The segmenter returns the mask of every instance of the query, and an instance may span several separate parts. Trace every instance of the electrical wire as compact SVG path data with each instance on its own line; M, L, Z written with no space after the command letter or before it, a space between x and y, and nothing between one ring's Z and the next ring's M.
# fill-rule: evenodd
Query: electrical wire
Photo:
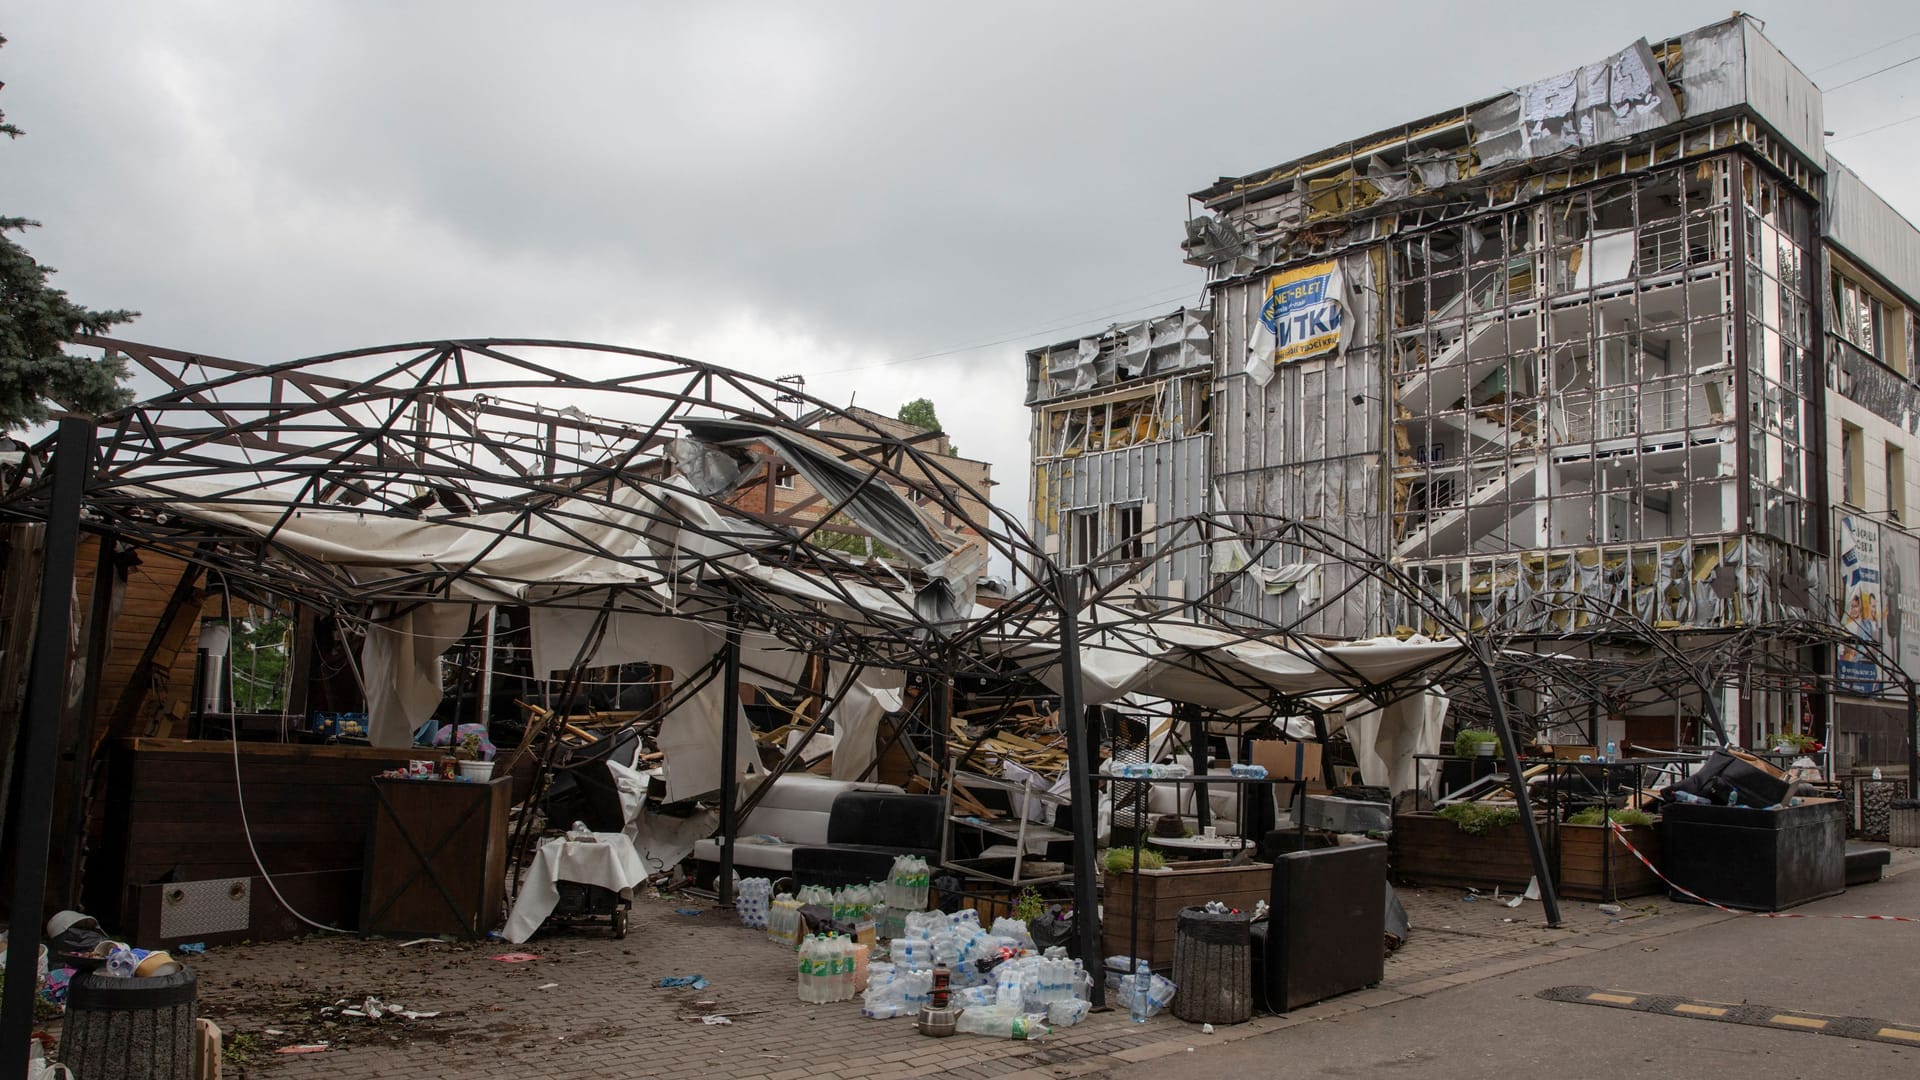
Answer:
M1903 118L1839 138L1827 140L1827 145L1833 145L1909 123L1920 119L1920 113L1916 113Z
M1029 330L994 340L948 348L936 351L867 364L814 373L818 377L892 366L969 352L1072 329L1092 323L1106 322L1127 315L1156 308L1189 295L1193 290L1187 289L1124 310L1096 315L1055 326Z
M302 922L319 930L339 934L351 934L352 931L318 922L296 909L283 895L267 870L255 843L246 806L241 770L237 716L230 715L229 727L237 806L244 836L253 862L261 877L278 903L290 914ZM209 571L219 574L222 594L222 619L231 624L231 597L226 576L223 572ZM229 658L225 666L227 698L230 704L234 701L233 666Z
M1895 69L1920 61L1920 54L1906 59L1827 88L1823 88L1822 92L1829 94L1838 90L1858 83Z
M1920 30L1834 62L1822 67L1808 74L1817 75L1836 69L1854 61L1882 51L1915 38L1920 38Z

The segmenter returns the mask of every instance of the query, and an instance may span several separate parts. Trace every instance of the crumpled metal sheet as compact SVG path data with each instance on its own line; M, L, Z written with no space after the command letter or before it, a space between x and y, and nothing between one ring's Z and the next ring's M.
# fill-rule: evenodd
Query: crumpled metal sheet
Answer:
M1472 112L1468 122L1483 170L1600 144L1679 122L1680 108L1645 38L1601 61L1528 84Z
M924 617L940 621L956 620L970 616L980 567L986 555L976 546L962 544L956 534L939 535L928 516L885 482L868 482L869 473L812 441L767 424L732 419L708 418L681 420L689 438L717 446L756 441L773 448L811 484L830 505L842 505L847 516L881 542L913 560L933 581L916 595L915 606Z

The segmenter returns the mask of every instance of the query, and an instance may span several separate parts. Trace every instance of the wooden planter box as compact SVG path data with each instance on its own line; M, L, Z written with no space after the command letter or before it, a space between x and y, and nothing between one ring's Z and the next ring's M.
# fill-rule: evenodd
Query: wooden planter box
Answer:
M1616 841L1609 841L1604 826L1562 824L1558 831L1559 865L1558 891L1564 897L1585 900L1608 901L1660 892L1665 887L1650 870ZM1623 826L1628 842L1659 866L1660 859L1659 826L1657 821L1652 825ZM1602 860L1612 861L1609 868Z
M1225 859L1176 863L1159 870L1144 870L1139 873L1139 920L1136 958L1144 958L1157 969L1172 965L1177 914L1183 907L1200 906L1214 899L1249 913L1258 901L1270 900L1272 864L1256 862L1231 867ZM1132 938L1133 872L1105 873L1102 912L1103 952L1107 955L1123 955L1135 948Z
M1391 871L1396 882L1523 890L1533 876L1533 867L1520 824L1492 828L1482 835L1463 832L1453 823L1427 811L1396 815L1391 840Z

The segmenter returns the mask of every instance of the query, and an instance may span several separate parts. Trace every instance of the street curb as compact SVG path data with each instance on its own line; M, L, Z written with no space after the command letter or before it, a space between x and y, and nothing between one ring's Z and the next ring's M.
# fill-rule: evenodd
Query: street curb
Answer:
M1070 1062L1029 1068L1001 1075L997 1080L1062 1080L1108 1069L1197 1051L1205 1046L1236 1042L1315 1022L1329 1020L1411 1000L1514 973L1571 959L1583 952L1602 952L1736 919L1740 914L1703 913L1678 925L1652 924L1645 930L1605 935L1606 943L1595 943L1596 934L1540 946L1537 952L1496 961L1453 974L1434 976L1398 987L1377 987L1352 993L1284 1015L1258 1017L1243 1024L1219 1027L1210 1035L1193 1031L1191 1037L1157 1042Z

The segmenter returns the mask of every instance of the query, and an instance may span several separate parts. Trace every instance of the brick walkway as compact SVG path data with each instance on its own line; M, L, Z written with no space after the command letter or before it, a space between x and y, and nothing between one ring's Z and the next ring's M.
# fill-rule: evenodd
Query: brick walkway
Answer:
M639 901L628 939L614 942L602 924L549 934L524 946L540 960L512 965L489 959L510 947L331 938L214 949L197 962L202 1008L229 1036L254 1035L264 1049L240 1074L293 1078L386 1075L435 1078L655 1076L792 1079L803 1077L1061 1077L1182 1051L1202 1040L1238 1039L1394 1002L1566 957L1569 949L1602 949L1635 944L1731 917L1712 910L1648 897L1612 918L1581 902L1565 904L1566 927L1547 930L1536 902L1511 910L1489 898L1467 903L1459 891L1402 889L1414 929L1407 945L1389 959L1381 986L1280 1017L1264 1017L1208 1035L1165 1014L1141 1026L1112 1011L1038 1041L1021 1043L965 1035L938 1041L918 1037L909 1019L874 1021L860 1017L857 1002L811 1006L797 1003L791 955L722 914L673 896ZM415 1021L316 1021L318 1006L371 996L442 1016ZM325 1039L333 1049L306 1055L273 1055L273 1046ZM706 975L707 989L661 989L663 976ZM733 1024L706 1026L700 1015L727 1013ZM704 913L688 918L675 909L696 906ZM1895 868L1910 869L1920 856L1907 856Z

